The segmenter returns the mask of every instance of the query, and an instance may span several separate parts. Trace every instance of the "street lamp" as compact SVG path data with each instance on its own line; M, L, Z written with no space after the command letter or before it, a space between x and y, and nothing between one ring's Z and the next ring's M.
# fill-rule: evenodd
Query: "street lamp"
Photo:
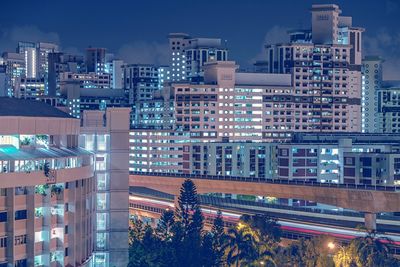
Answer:
M334 243L330 241L327 245L327 247L331 250L335 249L336 246L335 243Z
M266 264L265 263L264 261L260 261L260 265L262 266Z

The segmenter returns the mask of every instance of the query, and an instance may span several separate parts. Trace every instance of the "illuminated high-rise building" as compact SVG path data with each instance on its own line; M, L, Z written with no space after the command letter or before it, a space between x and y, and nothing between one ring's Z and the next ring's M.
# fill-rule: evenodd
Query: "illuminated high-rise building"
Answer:
M172 33L168 35L169 41L170 65L171 81L179 81L184 80L201 81L204 74L203 67L205 63L215 61L228 61L228 50L224 41L218 38L194 38L185 33Z
M291 74L294 84L291 94L297 96L297 103L285 100L281 102L283 113L291 113L290 108L297 105L301 106L305 113L305 117L294 117L290 115L283 121L289 124L293 120L300 119L306 124L306 131L327 132L338 132L342 131L361 132L362 125L361 118L361 36L364 29L352 26L352 18L340 16L341 11L337 5L313 5L311 10L312 14L312 31L306 30L301 34L297 31L290 33L290 43L266 45L267 71L273 73L286 73ZM294 130L284 126L283 130Z
M104 48L94 48L90 47L86 49L86 68L88 73L92 72L98 74L103 74L105 70L106 58L106 49Z

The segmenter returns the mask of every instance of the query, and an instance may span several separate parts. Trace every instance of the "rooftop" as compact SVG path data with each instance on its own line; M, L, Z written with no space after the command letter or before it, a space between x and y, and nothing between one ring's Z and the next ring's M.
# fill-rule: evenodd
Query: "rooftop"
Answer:
M0 116L11 116L34 117L46 117L69 118L74 118L66 113L52 106L40 101L23 99L4 97L0 97Z

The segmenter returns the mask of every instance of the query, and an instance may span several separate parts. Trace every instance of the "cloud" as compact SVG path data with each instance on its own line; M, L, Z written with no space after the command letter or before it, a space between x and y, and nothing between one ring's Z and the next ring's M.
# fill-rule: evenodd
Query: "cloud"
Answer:
M385 28L380 28L375 35L370 35L366 34L363 38L363 53L365 56L372 55L376 55L382 57L385 61L383 65L383 73L384 79L389 80L400 80L400 31L396 32L390 31Z
M253 58L251 60L251 64L258 60L264 60L266 57L264 45L269 44L284 43L289 41L288 32L289 28L281 26L276 25L274 26L268 30L264 37L263 43L261 44L261 48L259 53Z
M169 49L168 44L159 43L155 42L150 42L138 41L133 43L123 45L117 52L117 56L123 60L128 63L139 63L148 64L165 65L169 63L169 55L168 53Z
M10 28L1 30L0 33L0 51L4 52L7 51L15 51L17 45L19 41L42 42L52 42L60 45L60 38L58 34L54 32L47 32L43 31L36 26L32 25L26 25L24 26L14 26Z

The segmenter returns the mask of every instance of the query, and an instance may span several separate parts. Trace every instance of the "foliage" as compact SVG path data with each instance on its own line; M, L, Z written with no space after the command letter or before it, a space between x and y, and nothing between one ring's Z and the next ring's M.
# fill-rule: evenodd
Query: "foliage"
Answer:
M344 248L345 252L341 252L336 255L337 266L361 266L365 267L382 266L399 266L399 262L390 255L388 246L380 239L376 237L376 231L369 231L366 236L357 238L351 241L348 247ZM343 253L349 256L346 256L351 259L351 265L345 265L343 261ZM388 244L392 240L386 239Z
M35 188L35 193L37 194L41 194L42 196L46 196L47 194L47 190L49 187L49 185L45 184L41 185L36 185Z
M246 266L253 267L257 266L310 267L345 267L400 266L398 261L390 255L387 244L376 238L376 234L372 232L363 237L355 239L347 246L334 245L328 246L333 241L330 237L322 236L310 239L301 239L292 243L286 247L281 245L281 229L276 220L264 215L243 215L236 226L226 229L222 214L219 210L210 231L204 231L204 219L202 214L195 184L189 179L182 184L177 206L175 211L167 210L163 212L157 226L154 230L149 226L138 220L131 221L129 233L130 251L130 261L128 267L145 266L156 266L199 267Z
M256 259L256 253L254 249L256 245L255 241L253 237L249 232L244 229L231 228L228 230L229 238L228 245L227 262L229 265L233 265L240 266L240 262L248 264L252 262Z
M49 162L46 161L43 166L44 175L47 177L49 177L50 171L50 166Z
M20 144L24 146L27 146L31 144L31 139L27 137L26 137L22 140L21 140Z
M214 220L212 228L210 234L211 239L212 255L212 266L223 266L223 264L225 259L224 258L225 250L227 246L228 237L225 232L224 227L224 222L222 216L222 214L220 210L218 210L216 218Z
M63 191L63 187L59 185L52 185L51 188L51 196L62 194L60 193Z
M174 212L170 210L165 210L162 214L157 226L156 231L157 234L159 238L163 240L170 241L172 237L173 232L172 232L174 225L175 222L174 217Z

